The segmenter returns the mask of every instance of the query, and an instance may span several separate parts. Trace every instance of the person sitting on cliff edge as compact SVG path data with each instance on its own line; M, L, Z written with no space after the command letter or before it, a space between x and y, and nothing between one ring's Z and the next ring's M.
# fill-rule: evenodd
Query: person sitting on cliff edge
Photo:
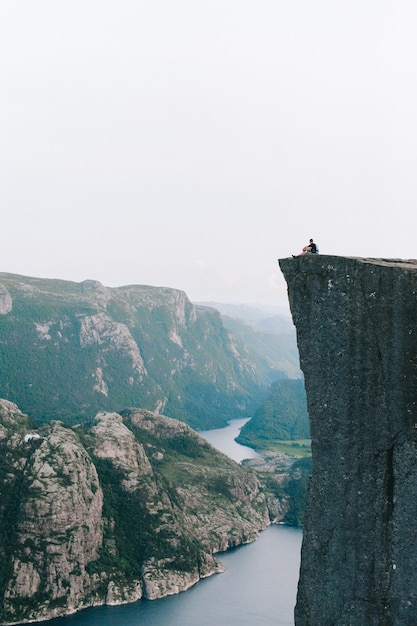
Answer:
M292 255L294 259L295 258L302 255L309 254L318 254L318 246L314 242L312 238L310 238L309 243L309 244L303 247L302 252L298 255Z

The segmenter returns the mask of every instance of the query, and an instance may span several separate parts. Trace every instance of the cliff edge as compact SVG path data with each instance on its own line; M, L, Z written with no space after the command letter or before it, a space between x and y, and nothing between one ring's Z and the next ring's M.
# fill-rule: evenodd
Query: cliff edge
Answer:
M308 496L295 620L296 626L409 626L417 624L417 417L417 260L354 258L318 255L308 255L303 257L280 259L279 264L287 282L290 306L296 328L301 367L304 372L312 439L313 470Z

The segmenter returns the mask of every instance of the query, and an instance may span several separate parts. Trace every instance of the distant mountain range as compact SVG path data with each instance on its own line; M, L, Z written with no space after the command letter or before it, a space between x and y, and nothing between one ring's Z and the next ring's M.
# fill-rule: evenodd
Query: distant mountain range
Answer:
M279 378L301 378L302 374L299 365L299 361L295 330L290 314L275 313L271 315L274 310L279 311L280 307L268 307L262 308L244 304L232 304L213 302L205 302L203 306L209 306L217 310L221 313L223 323L225 327L239 337L247 347L266 362L267 370L264 375L271 384Z
M219 311L222 315L243 320L250 322L262 322L271 318L273 325L272 332L282 332L286 329L294 331L294 328L289 308L280 306L261 304L229 303L213 301L201 301L194 303L204 306L214 308Z
M18 404L21 409L39 423L58 418L72 424L92 416L99 410L119 411L129 407L138 407L155 411L183 420L195 428L212 428L224 425L228 419L252 415L265 399L270 383L280 378L299 377L298 354L292 322L278 315L276 327L270 315L251 312L257 319L245 320L228 317L211 307L192 304L184 293L178 290L138 285L110 288L91 280L78 283L0 273L0 396Z

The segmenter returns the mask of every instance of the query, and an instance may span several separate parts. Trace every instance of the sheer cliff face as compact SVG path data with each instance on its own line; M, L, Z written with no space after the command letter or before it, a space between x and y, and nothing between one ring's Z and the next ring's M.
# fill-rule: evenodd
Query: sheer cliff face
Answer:
M301 569L296 610L296 626L404 626L417 624L417 449L417 261L385 260L312 255L293 259L281 259L279 263L287 282L291 310L296 327L301 366L305 376L312 437L313 469L306 514Z

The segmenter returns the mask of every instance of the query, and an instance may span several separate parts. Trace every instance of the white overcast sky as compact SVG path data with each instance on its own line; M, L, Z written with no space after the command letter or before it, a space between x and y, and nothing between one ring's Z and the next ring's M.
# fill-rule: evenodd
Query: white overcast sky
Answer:
M191 299L280 304L285 300L285 285L276 260L298 251L313 236L324 254L417 258L416 223L417 191L417 6L415 1L347 0L0 0L0 198L1 226L0 271L73 280L97 279L109 287L135 283L183 288Z

